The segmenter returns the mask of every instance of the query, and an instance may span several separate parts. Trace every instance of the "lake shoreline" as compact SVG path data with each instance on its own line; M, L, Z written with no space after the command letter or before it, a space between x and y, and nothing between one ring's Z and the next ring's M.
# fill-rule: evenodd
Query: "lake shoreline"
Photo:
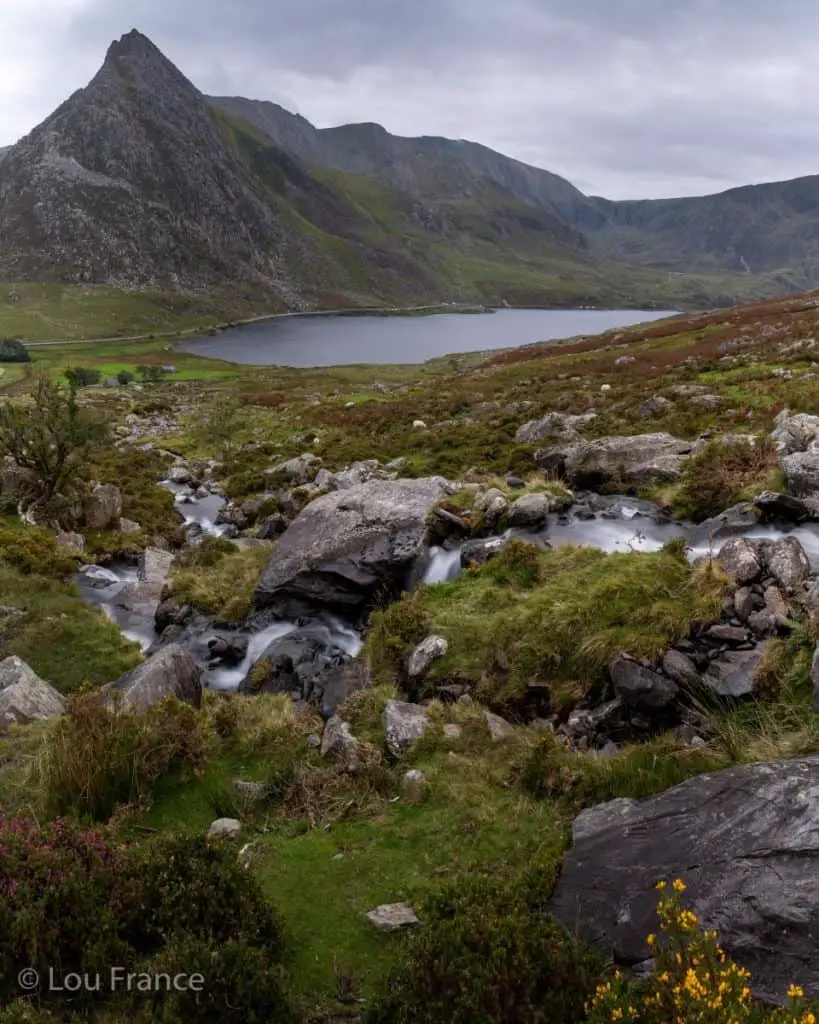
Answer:
M465 306L417 307L411 310L353 310L278 314L207 332L207 336L177 340L175 349L235 365L274 366L303 369L319 367L409 365L421 366L435 360L491 353L541 344L558 344L680 315L677 310L633 309L606 310L586 308L557 309ZM492 313L491 319L481 313Z

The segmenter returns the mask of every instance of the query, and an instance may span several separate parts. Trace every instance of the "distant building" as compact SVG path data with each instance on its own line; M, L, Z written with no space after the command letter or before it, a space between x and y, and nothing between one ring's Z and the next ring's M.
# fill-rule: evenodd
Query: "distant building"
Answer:
M161 368L162 372L166 374L174 374L178 371L175 365L163 365Z

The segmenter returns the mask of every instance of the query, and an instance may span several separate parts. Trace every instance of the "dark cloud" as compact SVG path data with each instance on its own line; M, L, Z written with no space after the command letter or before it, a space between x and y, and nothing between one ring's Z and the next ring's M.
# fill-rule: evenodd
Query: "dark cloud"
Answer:
M274 100L323 126L351 121L378 121L397 134L438 134L472 139L564 175L586 191L616 198L701 193L742 184L819 172L819 136L814 127L814 98L819 88L813 41L819 28L819 7L806 0L525 0L276 0L39 0L34 18L28 0L12 0L11 27L0 42L0 144L12 141L94 73L110 40L134 26L147 33L203 91Z

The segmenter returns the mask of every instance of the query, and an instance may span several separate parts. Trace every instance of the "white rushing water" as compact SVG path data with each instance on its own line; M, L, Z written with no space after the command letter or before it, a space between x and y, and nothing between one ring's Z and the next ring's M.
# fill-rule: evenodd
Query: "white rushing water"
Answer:
M205 497L199 498L192 494L189 488L183 485L176 484L168 480L163 480L158 485L173 493L176 507L184 519L186 526L199 525L205 534L218 537L223 535L226 529L225 525L217 525L215 521L219 512L225 506L225 499L218 495L210 494Z

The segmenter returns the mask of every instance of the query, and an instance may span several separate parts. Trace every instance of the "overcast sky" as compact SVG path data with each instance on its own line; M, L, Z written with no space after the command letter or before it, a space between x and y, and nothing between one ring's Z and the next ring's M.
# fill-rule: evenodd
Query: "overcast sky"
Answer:
M711 193L736 185L819 173L819 4L809 0L500 0L0 0L0 145L13 143L94 75L111 40L136 27L150 37L203 92L274 100L323 127L354 121L377 121L397 135L435 134L475 140L514 157L564 175L584 191L616 199Z

